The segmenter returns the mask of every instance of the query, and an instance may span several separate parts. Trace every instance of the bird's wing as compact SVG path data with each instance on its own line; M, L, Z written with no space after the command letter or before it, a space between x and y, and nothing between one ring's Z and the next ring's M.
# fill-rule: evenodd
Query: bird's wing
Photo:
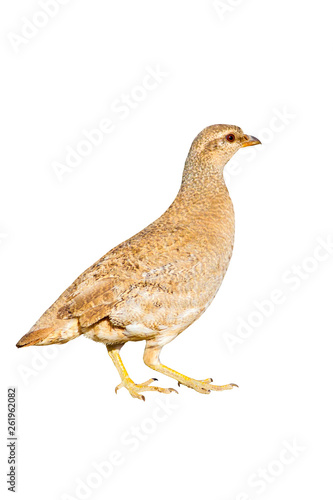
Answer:
M127 242L125 242L109 252L79 276L66 292L66 300L57 311L57 318L65 320L75 318L79 318L81 326L88 327L100 320L107 317L112 307L120 298L123 291L138 279L138 270L136 265L132 263L131 255L124 256L121 251Z
M186 294L186 287L192 288L190 273L186 273L186 280L174 263L169 263L138 276L134 276L122 282L118 276L107 277L87 283L68 296L66 303L58 311L57 318L68 320L74 318L78 318L81 326L87 328L104 318L108 317L119 326L126 325L127 321L132 322L136 315L136 310L139 306L141 313L151 305L154 309L160 307L159 303L167 304L180 299L175 291L180 284Z
M192 243L189 249L184 250L184 242L178 237L172 245L166 246L164 237L156 238L149 238L146 234L149 227L112 250L79 277L73 284L71 291L66 297L66 303L58 310L57 317L61 319L67 319L78 318L82 327L88 327L106 317L112 318L112 311L119 308L130 296L132 304L134 295L139 299L143 301L142 295L146 298L162 291L159 285L175 287L181 282L190 281L195 268L198 264L198 258L195 254ZM183 248L182 256L178 251L181 244Z
M90 285L78 291L73 292L68 298L66 304L59 309L57 316L60 319L66 319L79 318L81 326L87 327L107 316L112 307L113 303L117 302L117 294L115 291L115 282L114 278L103 278Z

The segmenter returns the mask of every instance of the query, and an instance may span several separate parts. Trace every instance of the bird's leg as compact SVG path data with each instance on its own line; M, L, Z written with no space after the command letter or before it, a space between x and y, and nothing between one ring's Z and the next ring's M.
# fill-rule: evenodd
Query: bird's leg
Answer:
M155 391L167 394L173 392L178 392L174 389L170 388L163 388L154 386L150 386L151 383L158 380L156 378L152 378L141 384L135 384L129 376L127 371L122 361L119 353L120 349L119 347L116 348L108 344L107 347L108 353L114 364L121 378L121 382L115 389L116 394L119 388L125 387L128 390L132 397L140 399L145 401L145 397L140 393L144 391Z
M206 394L210 393L212 391L218 391L229 390L235 387L239 387L235 384L229 384L220 386L212 385L213 379L196 380L186 376L162 364L159 359L160 352L163 346L151 345L147 340L144 355L144 361L146 365L155 370L177 380L178 381L178 385L182 384L197 391L198 392Z

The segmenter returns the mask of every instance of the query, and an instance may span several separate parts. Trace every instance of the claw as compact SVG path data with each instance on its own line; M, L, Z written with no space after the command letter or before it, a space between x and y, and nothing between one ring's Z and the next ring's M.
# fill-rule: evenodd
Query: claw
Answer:
M163 388L149 385L158 380L156 378L152 378L143 383L139 384L135 384L132 380L128 378L124 378L120 384L114 389L116 393L120 388L124 387L128 390L132 397L145 401L145 396L139 393L145 391L156 391L162 393L168 394L174 392L178 393L175 389L171 388Z
M122 382L116 386L115 388L115 392L117 395L118 390L122 388L123 386L124 388L123 382Z

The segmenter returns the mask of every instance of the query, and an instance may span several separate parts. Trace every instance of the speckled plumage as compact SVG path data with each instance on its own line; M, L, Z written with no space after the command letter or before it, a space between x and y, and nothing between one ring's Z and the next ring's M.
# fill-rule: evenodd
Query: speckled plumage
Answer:
M120 386L125 386L134 397L145 398L139 393L146 390L172 391L149 385L152 379L143 384L135 384L128 376L119 356L119 349L128 341L147 340L144 360L149 366L176 379L181 383L202 392L232 388L233 384L226 386L211 386L211 379L196 381L171 370L160 363L159 354L162 347L173 339L199 317L211 303L221 284L231 258L234 238L234 215L233 206L223 178L223 166L240 147L260 143L257 139L245 135L239 127L224 125L215 125L206 128L194 140L186 160L181 187L177 196L169 208L161 217L137 234L110 251L78 277L73 283L43 315L25 336L18 342L17 347L64 343L82 334L93 340L105 343L122 379Z

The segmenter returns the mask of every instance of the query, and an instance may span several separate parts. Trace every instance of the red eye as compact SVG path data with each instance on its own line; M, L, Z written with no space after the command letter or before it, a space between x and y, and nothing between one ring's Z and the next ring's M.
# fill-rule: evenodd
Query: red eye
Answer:
M235 135L233 134L228 134L226 137L227 141L230 142L234 142L235 140Z

